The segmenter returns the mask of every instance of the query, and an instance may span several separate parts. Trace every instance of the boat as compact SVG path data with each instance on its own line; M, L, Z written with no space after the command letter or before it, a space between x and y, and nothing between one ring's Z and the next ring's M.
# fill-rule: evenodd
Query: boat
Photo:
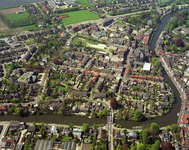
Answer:
M91 116L87 117L91 119Z
M179 113L177 113L177 116L179 116Z
M181 94L180 97L181 99Z

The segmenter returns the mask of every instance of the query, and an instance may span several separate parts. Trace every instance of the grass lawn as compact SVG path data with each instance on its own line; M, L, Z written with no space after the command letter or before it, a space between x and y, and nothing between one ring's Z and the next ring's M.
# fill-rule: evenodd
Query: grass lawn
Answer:
M38 65L40 64L37 62L36 61L33 65L37 66Z
M27 25L29 26L24 26L21 28L25 31L34 30L34 31L38 31L40 29L37 27L34 26L36 25Z
M61 140L64 142L67 142L68 140L68 136L63 136L65 137Z
M123 21L119 18L118 18L115 20L121 21Z
M189 20L187 20L187 24L189 25Z
M14 20L26 18L30 15L26 12L18 14L14 13L6 14L5 15L12 23Z
M59 14L59 16L63 15L67 15L66 14L70 17L64 18L63 19L63 24L66 25L70 24L84 21L91 20L99 19L98 15L87 10L78 10L80 11L75 11L64 13Z
M120 22L116 22L116 23L122 25L126 25L124 23Z
M54 142L57 137L57 135L53 135L52 139Z
M148 144L147 146L147 150L152 150L152 145Z
M88 0L80 0L76 1L79 2L77 3L83 6L90 7L92 5L88 3Z
M24 76L23 78L22 76L21 80L25 80Z
M60 85L58 91L61 90L65 90L66 92L66 88L64 87L60 87Z

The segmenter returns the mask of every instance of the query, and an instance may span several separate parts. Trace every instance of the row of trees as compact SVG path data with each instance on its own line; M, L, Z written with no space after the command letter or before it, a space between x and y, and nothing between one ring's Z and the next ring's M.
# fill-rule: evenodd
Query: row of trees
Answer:
M72 7L74 8L61 9L56 10L57 13L62 13L74 11L80 10L80 8L78 7Z

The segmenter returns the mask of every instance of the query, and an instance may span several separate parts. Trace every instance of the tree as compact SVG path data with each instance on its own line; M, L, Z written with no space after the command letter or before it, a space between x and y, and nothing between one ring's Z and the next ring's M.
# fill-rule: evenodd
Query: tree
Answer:
M89 131L89 124L84 123L82 126L82 129L84 132L85 133Z
M36 122L34 120L33 125L34 126L36 126Z
M73 129L73 125L74 126L71 122L69 125L69 128Z
M170 142L164 141L162 141L161 144L161 149L164 150L172 150L172 146Z
M166 45L168 45L169 44L169 40L165 40L164 43Z
M152 135L153 134L158 135L160 130L160 126L155 123L151 123L150 130Z
M137 150L146 150L146 145L141 143L140 142L137 146Z
M16 114L20 116L22 115L22 107L17 107L15 110Z
M151 149L154 150L159 150L160 148L160 141L158 140L156 140L154 144L153 144Z
M166 129L165 129L168 133L170 130L170 125L166 126Z
M127 140L126 136L124 135L122 138L122 144L125 144Z
M114 54L114 50L109 51L113 54Z
M175 43L175 46L178 47L183 47L184 43L182 40L183 39L178 38Z
M128 144L124 143L126 144L123 144L122 149L123 150L129 150L129 148Z
M134 38L131 34L129 37L129 41L130 39L132 41Z
M180 126L176 124L172 124L170 128L171 132L174 134L179 132L180 130Z
M143 117L142 112L140 110L136 110L135 114L134 115L134 120L137 121L141 121Z
M142 131L142 143L144 144L148 144L149 138L148 137L148 133L146 129L145 129L143 130Z
M117 109L118 105L116 98L112 98L110 104L113 109Z
M105 106L104 110L104 114L106 118L107 116L107 106Z
M43 94L39 97L44 100L45 98L45 94Z

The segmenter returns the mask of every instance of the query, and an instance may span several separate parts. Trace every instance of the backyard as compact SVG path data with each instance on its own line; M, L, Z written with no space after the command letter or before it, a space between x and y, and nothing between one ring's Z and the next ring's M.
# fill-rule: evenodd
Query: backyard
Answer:
M78 10L80 11L75 11L64 13L60 13L59 16L66 15L66 14L70 17L64 18L63 19L63 24L66 25L70 24L84 21L91 20L99 19L99 16L98 15L87 10Z
M7 17L12 23L14 20L27 18L27 17L30 15L26 12L18 14L14 13L4 14L6 18Z

